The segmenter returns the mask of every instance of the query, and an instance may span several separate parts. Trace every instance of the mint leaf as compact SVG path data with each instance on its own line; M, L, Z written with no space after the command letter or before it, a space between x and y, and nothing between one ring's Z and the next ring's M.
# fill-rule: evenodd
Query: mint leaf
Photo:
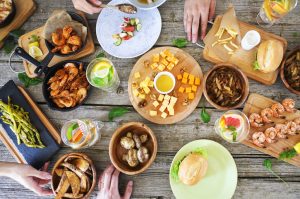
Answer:
M105 53L102 51L98 53L96 57L97 58L105 58Z
M30 86L36 85L42 83L43 81L43 79L39 78L35 77L37 78L32 78L28 77L26 73L25 72L23 73L19 73L18 75L18 79L23 83L26 88Z
M206 111L205 107L203 106L201 111L200 116L203 122L206 123L210 122L211 117L210 116Z
M119 107L115 107L117 108L112 108L114 109L110 110L108 117L109 121L113 121L114 118L123 116L124 114L130 112L127 108Z
M288 186L287 182L286 182L272 170L272 163L270 159L265 159L263 163L263 166L276 177L286 184Z
M174 39L172 40L172 44L177 47L180 48L186 47L188 43L187 39L183 38L177 38L179 39Z
M237 136L237 132L235 131L232 132L233 140L235 143Z
M297 153L295 149L293 148L282 152L281 152L278 159L281 160L290 159L298 155L297 154Z

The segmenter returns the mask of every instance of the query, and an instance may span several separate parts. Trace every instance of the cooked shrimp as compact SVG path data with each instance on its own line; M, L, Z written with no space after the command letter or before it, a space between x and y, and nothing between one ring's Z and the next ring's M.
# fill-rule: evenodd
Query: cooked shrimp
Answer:
M59 84L60 87L63 87L66 83L68 78L68 74L65 74L63 78L61 80Z
M273 143L276 142L275 137L276 139L277 131L274 127L269 127L271 128L267 128L264 133L266 137L266 141L269 143Z
M76 101L78 101L80 103L84 100L87 95L87 89L85 88L80 88L77 92Z
M62 35L57 32L53 32L52 35L52 42L57 46L62 46L66 44L66 40L65 39Z
M280 118L285 118L285 116L281 115L285 110L282 104L278 103L276 103L272 105L271 108L273 112L273 117Z
M70 26L65 26L63 29L63 33L62 33L64 38L67 39L70 37L73 30L74 29Z
M282 105L283 105L286 111L291 113L296 111L295 106L295 101L293 99L287 98L282 101Z
M56 90L51 90L50 95L51 97L55 97L59 94L60 90L58 89Z
M54 47L51 51L53 53L55 53L61 51L61 50L63 46L58 46Z
M252 113L249 117L249 121L252 127L256 127L257 128L263 126L263 122L262 118L259 114L255 113Z
M266 108L262 110L261 113L262 120L266 123L272 123L272 122L269 118L273 116L273 112L271 108Z
M255 132L252 136L252 140L253 142L256 146L264 148L265 147L263 143L266 141L266 137L264 133L262 132Z
M69 74L68 81L68 82L72 81L78 74L79 71L77 67L69 67L68 69L67 67L68 76Z
M275 128L277 131L277 137L280 138L287 138L287 126L284 124L277 124L276 123Z
M52 82L50 86L50 89L53 90L58 90L59 86L59 81L54 81L56 82Z
M61 54L68 54L72 52L72 50L70 46L68 45L64 45L63 47L62 45L61 51L60 49Z
M298 134L300 131L300 117L295 119L294 120L294 121L297 125L297 130L296 130Z
M82 44L81 38L79 36L75 35L73 36L71 36L67 41L67 43L72 45L79 46L79 48Z
M292 121L288 121L287 123L286 121L287 130L287 134L292 135L296 135L297 133L297 124L296 123Z

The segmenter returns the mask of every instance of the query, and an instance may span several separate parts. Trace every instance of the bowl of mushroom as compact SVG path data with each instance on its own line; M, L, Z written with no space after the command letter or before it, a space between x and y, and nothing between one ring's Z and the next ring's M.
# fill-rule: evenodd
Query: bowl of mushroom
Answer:
M157 153L157 141L155 136L153 132L149 127L142 123L136 122L131 122L125 124L116 130L112 136L109 146L109 154L112 164L120 171L128 175L135 175L143 172L151 165L155 158Z

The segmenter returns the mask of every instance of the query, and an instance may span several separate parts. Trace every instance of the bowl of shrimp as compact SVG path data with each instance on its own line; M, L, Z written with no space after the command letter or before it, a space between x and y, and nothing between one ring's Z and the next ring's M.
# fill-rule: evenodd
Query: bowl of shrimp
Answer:
M90 86L86 78L85 71L88 64L78 61L69 61L71 60L61 62L53 66L45 72L45 76L42 89L44 97L47 102L48 106L52 109L62 111L69 111L73 110L81 105L88 97L89 91Z

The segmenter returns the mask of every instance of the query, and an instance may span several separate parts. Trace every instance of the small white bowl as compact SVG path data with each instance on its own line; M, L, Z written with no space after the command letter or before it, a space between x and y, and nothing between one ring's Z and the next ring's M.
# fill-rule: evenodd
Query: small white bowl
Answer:
M154 81L154 86L157 92L159 92L161 94L167 94L173 91L174 88L176 83L176 80L173 74L169 72L165 71L161 72L160 72L155 76ZM172 87L169 91L165 92L160 91L156 86L156 83L159 77L163 75L166 75L170 77L171 78L173 82L173 86Z
M160 6L168 0L156 0L154 3L148 4L141 3L140 1L136 0L128 0L130 3L139 8L143 10L148 10L156 8Z
M242 48L247 51L252 49L259 44L261 40L261 36L260 35L257 31L253 30L249 30L251 31L248 31L242 39L241 44Z

